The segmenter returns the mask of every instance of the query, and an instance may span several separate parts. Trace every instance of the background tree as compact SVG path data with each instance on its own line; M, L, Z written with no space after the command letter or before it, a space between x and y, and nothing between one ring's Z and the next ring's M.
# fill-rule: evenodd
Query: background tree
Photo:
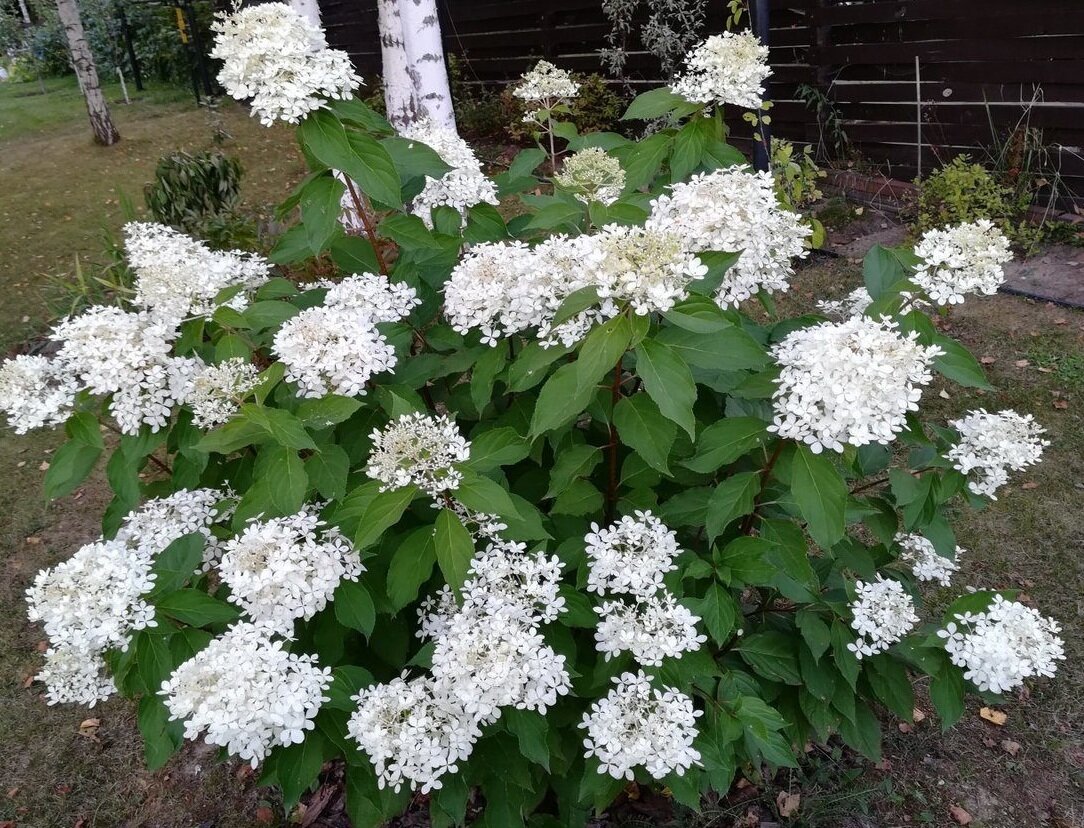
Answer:
M120 140L120 136L112 121L109 110L102 92L93 56L87 41L76 0L57 0L57 11L67 37L73 66L83 93L95 141L100 144L110 146Z

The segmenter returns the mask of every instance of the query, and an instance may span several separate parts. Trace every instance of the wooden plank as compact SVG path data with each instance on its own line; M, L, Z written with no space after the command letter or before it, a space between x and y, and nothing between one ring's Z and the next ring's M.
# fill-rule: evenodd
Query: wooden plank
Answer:
M962 19L976 21L985 21L1003 13L1011 13L1020 9L1020 5L1014 0L897 0L897 2L876 2L841 5L829 5L823 10L821 20L826 25L887 22L899 20L933 20ZM1025 8L1037 15L1055 15L1080 10L1079 0L1030 0Z
M1084 8L1055 14L1036 14L1029 8L1020 7L1016 13L999 14L985 19L981 28L977 27L974 19L964 17L940 20L902 20L885 23L850 25L836 25L831 27L832 42L836 45L855 43L901 42L978 38L980 30L983 37L993 36L1013 38L1040 35L1078 34L1084 32Z
M1011 55L1014 61L1048 61L1058 59L1071 60L1084 54L1084 33L1064 36L1024 38L986 38L970 40L952 40L911 43L858 44L832 45L821 49L818 55L820 60L827 63L844 64L864 63L877 65L913 62L916 55L924 62L1000 61Z

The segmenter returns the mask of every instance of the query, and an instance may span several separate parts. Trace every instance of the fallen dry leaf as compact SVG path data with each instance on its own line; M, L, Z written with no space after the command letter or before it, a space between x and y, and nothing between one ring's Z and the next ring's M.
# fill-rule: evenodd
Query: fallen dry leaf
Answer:
M43 461L39 466L39 471L46 471L49 469L50 465L48 461Z
M27 536L25 542L29 545L39 545L41 542L41 538L38 536Z
M874 765L875 769L882 771L889 771L892 767L892 763L890 759L886 758L882 758L882 759Z
M1039 484L1033 481L1029 481L1022 484L1022 488L1026 490L1030 490L1038 488Z
M982 738L982 741L985 746L989 748L993 748L996 744L996 740L987 736Z
M89 718L81 721L79 728L79 735L87 737L94 737L101 724L101 720L97 718Z
M0 828L17 828L15 820L0 820Z
M915 723L919 723L923 721L926 717L924 711L919 708L915 707L912 712L913 719Z
M1068 324L1068 320L1064 318L1059 318L1054 320L1054 324L1059 326Z
M1021 744L1015 741L1006 739L1001 742L1001 746L1004 751L1014 757L1019 753L1022 748Z
M1057 399L1053 401L1053 407L1056 409L1063 410L1068 409L1069 405L1069 401L1062 399Z
M998 726L1003 726L1007 720L1007 714L1001 711L988 707L982 707L979 712L981 718Z
M983 356L980 360L981 364L988 365L996 363L996 358L991 356Z
M800 793L792 793L781 791L777 797L777 805L780 817L784 818L788 818L796 814L799 810L801 799Z
M13 787L7 790L7 798L14 799L18 795L20 788L18 787Z
M971 814L963 808L957 805L951 805L949 809L952 818L960 825L969 825L972 820Z
M900 732L904 734L912 732L913 728L909 723L905 722L899 722L897 726Z
M950 395L949 394L946 390L942 389L939 393L939 397L943 399L951 399Z
M259 806L256 810L255 818L257 823L266 825L271 824L275 821L275 816L274 812L270 807L264 806Z
M61 783L54 786L54 790L56 794L63 796L69 794L72 790L72 786L65 783Z
M1019 359L1014 362L1014 365L1019 368L1029 367L1030 361L1026 359Z

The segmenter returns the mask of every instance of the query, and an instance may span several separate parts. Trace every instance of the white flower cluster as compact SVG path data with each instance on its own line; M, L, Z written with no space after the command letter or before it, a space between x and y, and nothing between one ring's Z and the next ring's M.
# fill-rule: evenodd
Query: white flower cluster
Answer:
M57 361L34 355L19 355L0 364L0 410L6 413L9 426L18 434L24 434L31 429L62 424L71 414L78 387L74 379Z
M912 279L938 305L963 303L965 294L993 295L1005 279L1003 265L1012 259L1008 239L990 220L983 220L927 231L914 248L915 255L921 260Z
M695 175L688 181L671 185L669 194L659 195L653 202L647 226L676 233L687 250L695 253L706 251L741 253L740 258L726 271L715 299L721 307L734 306L760 291L787 291L793 272L790 259L807 256L806 241L812 231L797 214L782 208L776 199L772 175L768 172L750 173L738 165Z
M931 381L930 363L942 351L936 346L922 347L915 332L901 337L893 321L855 317L840 323L825 323L794 331L772 348L772 354L782 368L774 396L775 418L768 431L807 443L816 454L827 448L841 453L846 445L860 446L872 443L890 443L905 425L906 413L917 409L922 386Z
M391 682L362 690L355 698L359 707L349 720L348 731L373 762L380 786L399 790L404 783L425 792L442 787L441 776L456 769L469 756L484 724L498 720L502 706L544 712L571 689L564 658L546 644L537 625L553 620L565 605L557 590L561 572L559 559L540 553L528 554L523 544L494 542L473 558L463 590L463 605L458 607L451 589L447 587L421 605L419 636L435 640L431 674L410 680L405 675Z
M846 646L860 660L865 656L871 656L883 652L906 636L918 622L913 599L898 581L884 578L878 574L877 581L867 583L858 580L855 585L856 600L849 605L853 616L851 626L858 634L858 639Z
M226 423L239 409L241 402L259 383L259 370L241 357L234 357L218 364L201 366L192 377L184 401L192 409L194 425L204 430Z
M872 304L873 300L866 287L860 286L849 293L840 300L819 300L816 304L817 309L823 314L837 321L844 321L850 318L863 315L867 308Z
M681 553L675 533L649 512L637 511L635 517L626 515L609 527L601 528L595 523L591 523L591 532L585 536L586 552L589 563L587 590L602 595L609 592L647 598L663 588L663 576L677 568L673 561Z
M708 269L695 255L686 251L678 234L662 229L607 224L595 237L602 253L593 280L601 297L630 305L635 313L642 315L670 310L677 302L687 297L688 283L706 276Z
M1050 442L1040 436L1046 432L1030 414L1023 415L1011 410L988 414L983 408L968 412L962 419L950 423L960 433L960 439L951 447L946 456L957 470L966 475L976 474L968 483L969 490L996 500L995 491L1007 482L1009 471L1021 471L1039 462L1044 449Z
M445 287L445 312L454 329L464 334L474 329L481 330L483 343L495 345L500 337L537 327L542 345L574 344L597 322L615 315L624 302L640 315L667 310L686 296L689 283L704 276L708 270L695 255L684 250L679 237L667 231L608 224L596 234L572 237L554 236L532 249L518 242L481 244L472 249L453 271ZM600 303L553 327L553 320L565 297L584 287L595 287Z
M309 113L324 106L324 99L346 99L361 82L345 52L328 49L323 32L284 3L267 3L241 8L219 17L212 26L216 34L211 56L224 62L217 78L229 95L238 100L251 99L252 111L266 127L279 119L295 124Z
M130 635L135 631L156 625L153 607L142 598L154 587L151 554L141 554L123 542L114 540L91 543L83 547L67 561L39 572L27 593L29 620L42 622L52 648L46 655L46 672L38 677L47 683L49 703L78 702L92 706L113 692L112 682L101 677L104 651L111 648L126 650Z
M529 109L523 118L523 122L531 122L536 120L540 110L550 109L559 103L566 103L578 96L580 87L568 71L558 68L548 61L542 60L537 63L534 68L523 74L521 82L513 89L512 95L535 107Z
M237 623L191 658L179 665L159 691L173 720L184 719L185 737L194 740L202 735L207 743L220 746L256 766L276 747L300 743L314 726L313 720L321 705L328 700L324 694L332 682L331 668L320 669L316 656L292 654L286 651L282 642L273 639L267 630L248 623Z
M728 104L754 109L760 108L765 93L764 82L771 72L768 62L768 47L764 45L750 32L725 32L720 35L713 35L692 49L686 58L686 71L670 86L673 92L691 102L719 105Z
M393 369L397 363L395 351L377 327L378 323L397 321L407 316L419 302L413 289L401 284L388 282L387 277L373 274L358 274L347 277L329 290L322 305L306 309L284 322L274 336L273 349L286 367L285 380L298 383L300 397L321 397L331 394L354 396L366 393L366 385L372 375Z
M571 193L579 200L585 203L598 202L607 206L619 198L624 188L626 177L619 160L598 147L591 147L575 153L565 160L560 171L554 175L554 182L561 188Z
M665 573L675 570L674 559L680 553L675 534L648 511L636 511L635 517L625 516L618 522L604 529L594 523L585 538L586 550L589 564L588 591L629 597L631 602L622 599L605 601L594 611L602 616L595 635L597 649L605 654L606 660L628 650L640 664L658 667L666 657L680 657L683 653L698 650L707 638L696 630L700 619L679 603L663 584Z
M442 206L452 207L464 215L469 208L479 203L498 204L496 185L483 173L481 164L471 148L454 129L443 127L428 120L422 120L401 132L403 137L426 145L435 151L442 161L452 168L438 179L427 176L425 186L411 204L411 212L421 218L428 228L432 228L432 209Z
M381 492L413 485L435 498L440 498L444 492L454 491L462 480L462 473L454 466L469 459L470 443L464 439L455 423L445 415L432 415L420 413L408 413L389 423L381 430L375 430L370 434L373 445L365 472L369 477L382 483Z
M80 703L92 706L115 692L114 682L105 672L104 652L108 649L126 650L132 633L156 625L153 608L143 597L156 586L152 568L158 554L184 534L199 533L206 537L208 550L216 547L210 526L228 515L229 505L223 505L223 493L209 489L176 492L169 497L152 500L126 517L114 540L100 540L82 547L67 561L39 572L27 592L29 620L42 622L51 645L45 655L45 666L36 678L46 684L48 703Z
M218 569L222 580L230 589L229 600L240 606L255 625L288 638L292 636L295 622L298 618L308 620L325 608L342 579L356 581L364 568L353 545L335 528L328 528L311 507L293 515L250 523L241 534L226 542Z
M1002 693L1020 687L1025 679L1038 676L1053 677L1057 667L1056 662L1065 658L1064 643L1058 634L1062 630L1057 622L1018 602L1006 600L998 594L985 612L957 614L954 621L938 632L953 664L964 668L964 677L984 692Z
M213 526L230 518L237 504L237 496L230 491L204 488L191 490L181 490L167 496L150 500L126 517L116 536L116 540L122 541L142 554L155 555L184 535L198 533L204 536L203 569L208 570L217 560L221 552L221 541L212 531Z
M133 303L174 326L192 315L203 316L212 314L218 305L216 298L221 292L231 288L237 291L222 304L241 312L248 304L251 292L268 280L271 264L255 254L238 251L219 252L211 250L203 243L162 224L139 222L130 222L124 226L126 255L136 276Z
M194 360L170 356L171 344L177 333L174 327L145 312L129 313L114 307L94 306L78 317L65 320L54 328L53 338L62 343L57 355L58 369L75 376L82 387L95 394L113 394L109 407L121 432L134 435L145 424L155 431L165 426L174 406L183 402L197 364Z
M599 762L599 773L605 773L617 779L633 780L635 767L643 766L654 779L661 779L671 773L681 775L692 766L701 764L701 754L692 746L697 735L696 720L703 712L695 709L691 697L671 687L653 688L646 673L642 671L635 674L627 672L613 680L616 685L607 695L593 704L579 726L588 732L584 742L587 757L596 757Z
M898 533L894 539L901 549L899 559L910 566L915 577L921 581L937 581L943 586L950 586L953 575L959 570L959 557L965 550L957 546L951 559L939 554L931 541L919 534L907 533Z

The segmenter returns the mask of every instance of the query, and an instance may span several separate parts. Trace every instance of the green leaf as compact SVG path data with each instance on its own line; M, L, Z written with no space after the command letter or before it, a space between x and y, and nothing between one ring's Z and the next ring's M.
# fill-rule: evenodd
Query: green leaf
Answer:
M430 577L436 560L435 545L433 531L430 527L421 527L410 534L399 543L390 561L387 577L387 592L393 611L397 611L416 600L420 588Z
M400 488L376 493L366 505L358 524L354 537L354 544L357 549L362 550L375 543L383 535L385 531L398 522L418 492L415 486L411 485Z
M466 579L469 565L474 553L474 545L470 534L455 513L448 509L443 509L438 516L433 531L434 547L437 561L446 581L453 589L458 590Z
M256 465L256 476L266 482L272 505L282 515L294 514L299 510L304 502L309 483L305 468L305 464L294 450L277 445L261 448Z
M603 496L596 486L585 480L579 479L573 481L559 493L551 509L551 514L585 516L595 514L603 508Z
M561 366L544 384L535 405L530 427L530 437L532 438L567 425L586 409L594 395L595 388L591 387L578 388L577 369L575 362Z
M333 239L330 246L330 254L332 259L341 270L349 274L372 273L379 273L379 263L372 245L369 240L358 236L348 236L342 235Z
M361 403L355 399L337 395L329 395L324 397L304 400L297 409L296 416L306 428L320 430L346 421L361 407Z
M65 431L72 440L83 445L99 449L104 449L104 440L101 433L101 427L97 418L91 413L86 411L73 413L65 423Z
M706 149L714 138L717 126L713 118L707 117L693 117L681 128L675 137L673 151L670 159L671 181L675 183L683 181L696 169L701 165Z
M572 292L564 299L555 313L551 322L551 328L556 328L585 310L599 303L598 287L590 285Z
M462 478L455 492L455 498L470 509L480 513L491 513L503 517L511 517L518 516L518 511L505 487L493 480L468 469L462 469Z
M668 321L677 326L695 333L715 333L729 327L733 327L733 323L726 317L715 301L706 296L693 293L685 300L678 303L670 310L663 313L664 318Z
M309 482L321 496L329 500L339 500L346 494L350 462L347 452L338 444L327 444L304 460L304 470Z
M798 444L793 458L791 483L793 496L800 512L807 522L807 528L814 541L824 549L829 549L845 535L845 512L849 491L841 476L830 459L823 454L815 454L805 444Z
M545 370L554 362L569 352L569 349L559 346L543 348L536 340L528 343L507 370L507 382L510 391L518 393L529 389L542 380Z
M144 741L144 757L148 770L156 770L166 764L169 759L183 744L183 725L180 721L170 722L169 712L160 698L150 692L141 697L138 707L138 726Z
M724 281L729 270L741 257L740 252L705 251L699 254L702 263L707 266L708 272L701 278L696 280L690 284L690 290L705 297L712 297L712 301Z
M93 470L101 454L102 449L74 440L62 444L52 456L44 478L44 491L46 499L50 500L65 496L75 490L90 474Z
M686 100L675 93L667 86L661 86L637 95L622 116L621 120L649 120L668 115Z
M471 402L480 415L492 399L496 377L504 367L507 357L505 350L500 348L490 348L485 351L475 363L471 372L470 385Z
M676 426L669 420L662 416L657 406L648 395L640 393L620 400L614 410L613 415L614 422L622 442L634 450L653 467L664 473L669 474L668 457L676 436Z
M706 519L706 530L710 542L717 538L735 520L753 512L756 497L761 487L761 472L750 471L738 473L730 476L714 489L708 504Z
M314 256L319 255L327 246L332 237L342 232L339 218L341 214L341 199L345 189L343 183L329 172L323 175L310 179L303 188L300 203L302 225L305 229L308 246Z
M633 145L625 151L620 153L620 161L626 173L626 192L635 191L651 184L662 164L669 154L672 146L672 137L665 133L657 133Z
M170 636L153 633L147 630L142 630L136 634L131 643L139 677L143 684L143 689L150 693L156 693L162 684L172 672L175 666L169 644Z
M195 447L199 452L211 453L228 454L254 444L265 442L271 438L264 428L249 420L235 419L207 433L196 443Z
M712 639L720 646L724 646L733 635L740 609L730 593L714 582L709 587L705 596L697 601L687 599L686 602L695 613L700 616Z
M876 716L867 705L861 702L856 702L855 713L855 718L853 722L845 717L840 724L839 733L842 739L851 747L876 763L881 757L881 734L880 725Z
M722 466L732 462L758 445L766 434L766 425L762 420L751 417L728 417L710 425L702 431L696 443L696 453L691 459L684 461L683 465L694 471L702 473L712 473Z
M305 449L314 450L318 447L305 430L301 421L286 409L265 407L249 403L241 406L239 417L257 426L280 445L290 449L301 450ZM201 440L201 450L209 450L203 445Z
M602 459L602 449L586 444L570 446L558 453L550 471L549 486L545 498L555 497L567 488L571 482L579 478L588 476Z
M509 238L509 234L506 223L498 210L492 204L482 204L475 205L469 209L467 217L467 224L463 234L464 241L471 244L486 242L500 241Z
M398 136L392 136L381 139L380 143L387 151L400 175L404 179L428 177L439 179L452 169L435 150L420 141L405 138Z
M384 234L391 238L405 250L434 249L439 250L441 246L439 241L426 226L418 216L396 213L383 218L378 229Z
M227 623L236 619L240 612L228 603L217 599L198 589L184 588L167 594L163 595L154 602L157 610L166 616L182 623L200 627L211 624Z
M199 532L185 535L169 544L155 559L151 572L156 576L152 595L171 593L181 588L194 574L203 561L203 551L206 539Z
M988 390L992 389L980 364L970 352L953 339L942 335L936 335L931 343L938 346L945 352L934 358L933 367L944 376L963 386Z
M746 332L734 326L714 333L704 334L674 327L662 329L656 340L670 346L690 365L716 371L730 371L762 368L768 363L769 358L764 348Z
M774 547L772 543L762 538L742 535L729 542L718 556L719 566L728 568L732 579L752 584L765 584L772 578L776 571L769 556Z
M815 659L819 659L827 650L830 645L830 632L826 623L811 609L804 608L799 610L796 615L796 624L805 642Z
M479 472L491 471L502 466L514 464L525 458L529 454L530 447L526 440L511 426L502 426L471 436L469 467Z
M563 226L578 228L584 216L584 207L578 202L569 202L559 201L547 205L534 214L525 226L524 230L549 230Z
M531 147L520 151L511 162L508 171L513 178L529 175L534 172L537 168L547 157L546 153L541 149L537 147Z
M303 793L316 782L330 747L322 733L317 730L313 730L306 733L304 740L299 744L294 744L281 749L276 755L276 779L281 790L287 812L291 811Z
M334 669L332 675L332 682L327 692L329 699L327 707L338 710L352 712L356 709L357 705L351 698L357 694L359 690L374 683L375 679L369 671L363 667L351 665L342 665Z
M548 771L550 770L550 753L547 741L548 723L545 717L535 711L510 708L502 712L501 719L509 731L517 738L521 754L530 761L540 765Z
M863 274L865 285L871 297L875 301L891 293L890 289L909 278L910 272L896 252L879 244L875 244L867 253L863 261Z
M309 114L299 125L299 138L306 149L318 160L330 168L340 170L350 177L362 191L372 199L390 207L398 207L401 203L401 182L393 161L387 150L373 138L353 131L348 134L334 114L327 110L318 110Z
M868 659L866 675L877 698L882 702L898 717L907 722L912 722L914 706L914 693L906 668L898 661L888 654L881 654Z
M942 731L946 731L954 725L964 714L965 685L960 671L957 667L946 665L939 674L934 677L930 685L930 697L941 720Z
M632 341L632 328L627 316L619 315L592 330L581 344L576 362L577 393L587 389L593 391L602 378L613 372Z
M693 409L697 396L697 390L689 367L674 349L663 343L650 339L644 339L635 350L637 372L643 382L645 390L655 402L661 413L686 431L690 437L695 437L695 420Z
M360 631L367 637L371 634L375 625L376 616L374 604L371 595L363 584L357 581L343 580L335 590L332 604L336 620L344 626Z
M767 679L793 685L801 685L802 681L798 665L796 650L792 638L780 632L768 631L746 636L742 638L737 650L745 661L760 675Z

